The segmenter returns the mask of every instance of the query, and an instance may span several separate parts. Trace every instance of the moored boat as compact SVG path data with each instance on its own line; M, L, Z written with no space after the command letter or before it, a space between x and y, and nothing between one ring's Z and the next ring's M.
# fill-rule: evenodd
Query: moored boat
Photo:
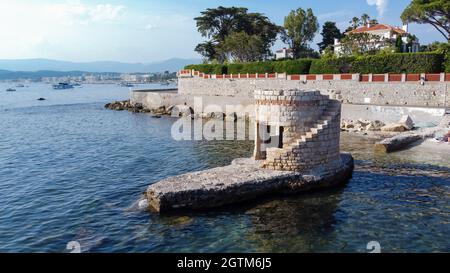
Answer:
M73 89L74 87L74 86L68 83L61 83L53 85L53 89L58 90L69 89Z
M134 85L130 83L122 82L119 84L121 87L133 87Z
M8 92L13 92L17 90L13 88L9 88L5 90Z

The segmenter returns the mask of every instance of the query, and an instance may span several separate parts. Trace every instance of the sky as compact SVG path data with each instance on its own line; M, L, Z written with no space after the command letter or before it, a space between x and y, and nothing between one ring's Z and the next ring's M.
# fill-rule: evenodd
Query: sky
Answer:
M259 0L226 0L222 1L210 0L92 0L0 0L0 59L44 58L71 61L112 61L149 63L174 58L201 58L193 50L203 39L197 31L193 18L199 15L202 10L219 6L241 6L249 8L249 11L263 13L276 23L282 25L284 18L292 9L303 8L312 8L321 25L326 21L334 21L344 31L352 17L367 13L381 22L401 26L400 14L411 0L285 0L281 1ZM418 36L422 44L445 40L432 26L412 24L409 31ZM318 48L315 44L321 40L321 35L318 33L311 47ZM277 42L273 49L284 46L281 42Z

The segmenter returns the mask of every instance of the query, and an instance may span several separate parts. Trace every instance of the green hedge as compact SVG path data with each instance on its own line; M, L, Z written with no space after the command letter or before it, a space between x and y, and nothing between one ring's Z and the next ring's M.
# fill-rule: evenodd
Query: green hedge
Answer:
M274 62L274 72L282 73L286 73L291 75L294 74L307 74L309 73L312 61L311 59L300 59L296 60L289 60Z
M244 74L248 73L252 74L257 73L263 74L264 73L274 73L274 62L251 62L247 63L239 63L229 64L228 67L228 73L231 74Z
M235 74L274 73L301 74L330 74L353 73L367 74L372 73L376 74L391 73L437 73L445 71L450 73L450 50L446 54L435 52L413 53L404 53L382 54L367 56L333 58L311 59L306 59L275 61L240 63L235 63L226 65L216 64L210 64L190 65L185 67L185 69L193 69L208 74Z
M446 73L450 73L450 52L449 50L446 54L444 64L444 70Z
M357 57L352 63L350 72L355 73L367 74L370 73L435 73L442 72L443 70L444 55L439 53L428 52L426 53L406 53L384 54L369 56L365 56Z
M309 73L312 74L335 74L348 73L351 71L352 63L355 59L354 57L343 57L341 58L326 58L315 60L312 62L311 67Z
M187 69L193 69L197 71L199 71L206 74L227 74L227 67L226 65L218 64L200 64L196 65L189 65L184 68Z
M184 68L187 69L192 69L208 74L244 74L248 73L251 74L260 73L258 74L267 73L276 73L299 74L308 74L309 72L312 60L308 59L300 59L296 60L272 61L261 62L239 63L234 63L226 65L210 64L189 65Z

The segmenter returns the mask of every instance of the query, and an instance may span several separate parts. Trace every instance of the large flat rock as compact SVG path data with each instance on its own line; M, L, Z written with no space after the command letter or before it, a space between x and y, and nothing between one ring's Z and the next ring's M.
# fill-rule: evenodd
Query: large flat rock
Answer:
M351 176L353 169L353 157L348 154L341 154L342 163L340 168L332 173L323 172L310 174L304 174L296 172L268 170L260 167L260 163L251 159L243 159L235 160L231 165L172 177L165 179L149 186L147 192L147 198L152 209L160 213L182 210L191 210L208 209L242 202L273 194L301 192L316 188L327 187L346 182Z

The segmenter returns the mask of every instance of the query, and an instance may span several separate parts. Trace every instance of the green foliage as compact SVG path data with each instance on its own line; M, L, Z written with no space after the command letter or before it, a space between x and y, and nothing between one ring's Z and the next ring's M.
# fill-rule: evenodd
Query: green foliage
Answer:
M386 48L386 47L390 48L392 46L391 41L380 36L368 33L350 33L344 37L341 41L341 54L345 56L351 56L351 55L355 56L367 54L373 55L379 53L381 48Z
M187 69L195 69L193 70L199 71L206 74L226 74L228 73L226 65L218 64L200 64L196 65L189 65L184 68Z
M347 28L345 32L348 32L356 29L360 27L365 26L369 24L371 25L375 25L379 24L378 20L376 19L372 19L368 14L364 13L365 14L362 14L360 18L356 17L353 17L351 21L349 22L350 26Z
M422 45L420 48L422 53L423 52L436 52L445 53L450 50L450 43L446 42L441 42L435 41L430 44L426 45Z
M444 52L408 53L389 53L373 55L367 55L355 57L328 58L316 59L303 59L275 61L240 63L235 63L226 65L214 64L189 65L184 68L188 69L194 69L209 74L237 74L274 73L301 74L330 74L353 73L367 74L372 73L376 74L391 73L437 73L445 71L450 73L450 45L448 45L448 50Z
M276 62L274 62L274 71L280 73L286 73L291 75L294 74L308 74L311 66L312 60L313 59L298 59L296 60L288 60Z
M263 50L257 51L260 53L259 60L270 54L270 50L282 28L269 21L267 17L260 13L249 13L247 8L237 7L224 7L220 6L216 8L209 8L201 12L201 16L193 19L196 21L197 28L201 35L209 40L198 45L195 50L207 60L216 60L220 62L227 61L229 56L227 54L230 50L229 46L234 43L228 43L228 48L224 53L224 42L228 37L234 33L245 33L250 36L257 36L257 40L261 43ZM238 50L238 47L234 47L233 50Z
M412 0L411 4L402 12L401 19L405 22L412 22L420 24L430 24L437 30L450 42L450 0Z
M326 48L334 45L334 39L340 39L344 36L343 35L339 29L337 27L335 22L330 22L328 21L324 23L321 34L323 38L322 42L318 43L319 48L321 52L325 51Z
M333 74L348 73L350 72L352 63L355 59L355 57L342 57L340 58L324 58L317 60L313 60L311 66L310 70L310 74Z
M233 33L226 37L222 44L218 47L218 51L227 59L236 62L249 62L261 60L262 58L266 57L267 50L266 49L264 43L260 37L256 35L250 35L244 32L239 32L237 33Z
M312 60L310 59L298 59L296 60L270 61L262 62L234 63L226 65L214 65L210 64L190 65L185 67L185 69L193 69L208 74L244 74L248 73L251 74L276 73L299 74L308 74L309 72Z
M450 51L448 51L445 56L444 66L444 70L446 73L450 73Z
M434 45L435 49L434 47L435 52L439 53L444 54L444 65L443 63L444 68L444 72L449 73L450 73L450 43L435 43Z
M361 56L356 58L351 64L351 68L350 72L355 73L367 74L370 73L436 73L441 72L443 67L444 55L439 53L396 53L392 54L382 54L370 56Z
M257 73L273 73L274 71L274 67L273 62L269 61L271 62L253 62L238 64L229 64L228 67L229 74L244 74L248 73L252 74Z
M401 36L399 36L401 35L397 36L395 44L396 52L397 53L402 53L403 51L403 41Z
M319 24L317 18L313 13L312 9L307 9L306 11L300 8L296 10L292 10L289 15L285 17L284 22L284 28L285 30L282 36L283 42L287 43L293 51L295 58L299 58L302 50L308 48L308 43L312 41L315 35L319 28Z

